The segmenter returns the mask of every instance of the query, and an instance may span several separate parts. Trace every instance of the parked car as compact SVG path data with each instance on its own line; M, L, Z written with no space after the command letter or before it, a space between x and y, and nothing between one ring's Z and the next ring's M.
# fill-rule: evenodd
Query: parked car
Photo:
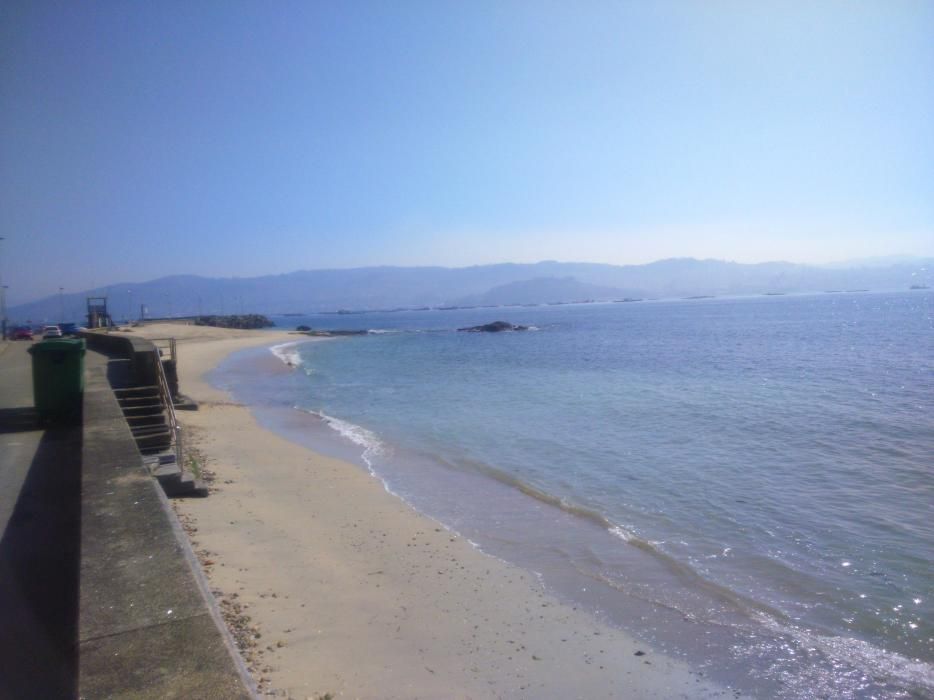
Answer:
M59 323L59 327L63 335L75 335L78 333L79 329L76 323L72 322Z
M32 340L33 336L31 328L27 326L14 327L10 336L12 340Z
M61 338L63 334L59 326L55 325L44 326L43 333L43 338Z

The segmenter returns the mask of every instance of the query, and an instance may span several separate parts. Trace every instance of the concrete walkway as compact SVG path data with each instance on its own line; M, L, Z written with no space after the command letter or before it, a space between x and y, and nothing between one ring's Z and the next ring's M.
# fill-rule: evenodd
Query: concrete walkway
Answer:
M9 344L0 357L0 583L0 697L85 698L250 698L253 694L198 571L192 567L193 557L158 485L142 467L138 451L107 380L107 357L88 352L82 426L39 429L32 409L31 366L26 343Z
M81 426L40 430L32 406L31 359L26 351L30 343L10 343L0 357L0 522L4 528L0 543L0 667L0 697L73 697L77 690L77 652L74 642L77 637L80 535Z

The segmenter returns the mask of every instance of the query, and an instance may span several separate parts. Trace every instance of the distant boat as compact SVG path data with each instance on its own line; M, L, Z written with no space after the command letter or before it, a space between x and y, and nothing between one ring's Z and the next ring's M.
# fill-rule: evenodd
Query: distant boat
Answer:
M769 296L781 296L787 294L783 292L767 292L762 295Z

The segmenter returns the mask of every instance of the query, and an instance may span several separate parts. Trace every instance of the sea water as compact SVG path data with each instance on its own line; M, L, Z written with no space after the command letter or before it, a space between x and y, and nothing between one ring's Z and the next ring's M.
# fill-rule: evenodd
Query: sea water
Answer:
M934 293L919 291L400 312L279 318L279 324L370 331L365 335L276 347L273 352L294 370L273 376L255 371L250 352L230 359L213 378L251 406L268 426L324 452L354 459L384 481L388 489L477 544L482 550L534 571L548 590L742 690L765 697L932 697L934 687ZM455 329L497 320L527 325L528 331L490 334Z

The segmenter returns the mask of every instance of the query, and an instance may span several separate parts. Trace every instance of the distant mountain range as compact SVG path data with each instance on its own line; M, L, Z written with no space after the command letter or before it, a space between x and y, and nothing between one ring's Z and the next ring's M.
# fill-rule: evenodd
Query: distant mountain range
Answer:
M487 306L491 305L556 303L593 300L615 300L626 295L620 288L586 283L570 277L544 277L512 282L497 286L481 294L466 297L457 301L458 306Z
M881 263L821 266L776 262L753 264L681 258L627 266L546 261L534 264L500 264L455 268L433 267L376 267L336 270L313 270L249 278L208 278L190 275L166 277L142 283L120 283L63 296L52 296L8 309L11 321L53 322L60 320L82 320L87 296L107 296L113 319L138 318L143 304L149 317L255 312L268 314L420 307L552 303L630 298L661 298L861 290L908 290L911 285L934 287L934 258L899 259L889 265Z

